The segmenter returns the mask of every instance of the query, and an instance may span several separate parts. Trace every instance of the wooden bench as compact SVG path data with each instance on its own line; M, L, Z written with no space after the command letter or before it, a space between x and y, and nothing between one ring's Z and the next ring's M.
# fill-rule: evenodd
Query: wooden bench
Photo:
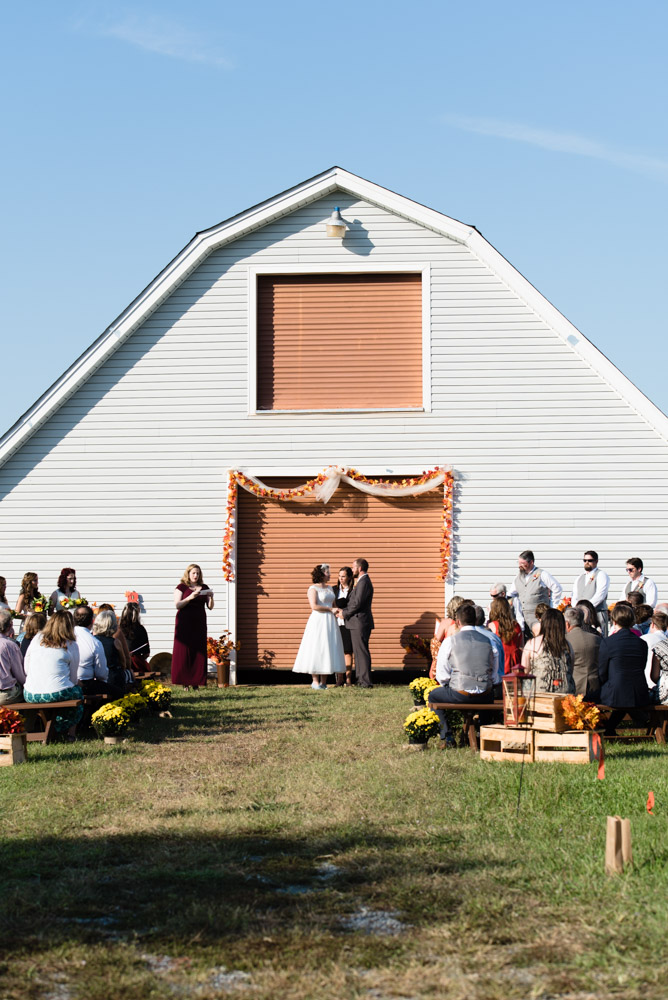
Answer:
M478 703L469 702L465 703L428 702L428 708L433 711L442 710L460 711L463 719L463 724L460 736L460 746L465 746L467 741L469 746L477 752L479 748L478 739L474 718L482 712L488 712L502 717L503 703L500 699L492 702Z
M614 737L606 737L606 740L642 740L655 739L658 744L666 744L668 740L668 705L660 704L653 704L648 706L637 706L632 709L618 709L628 713L637 707L642 711L646 711L648 715L648 722L645 734L633 736L621 734ZM603 713L609 713L614 710L609 706L598 705L599 710ZM636 723L636 729L640 727Z
M28 742L40 742L44 744L51 743L56 733L55 726L56 715L63 709L76 707L82 705L82 699L76 699L57 702L39 703L15 702L6 706L24 715L33 715L43 722L44 731L32 731L25 734Z

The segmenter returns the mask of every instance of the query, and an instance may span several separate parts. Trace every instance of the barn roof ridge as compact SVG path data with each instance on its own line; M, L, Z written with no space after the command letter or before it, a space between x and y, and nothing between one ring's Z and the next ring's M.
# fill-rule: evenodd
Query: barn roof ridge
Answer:
M211 252L337 190L350 194L464 244L517 294L638 413L668 442L668 417L499 252L482 235L476 227L461 222L337 166L333 166L207 229L198 232L102 333L6 432L0 439L0 466L79 388Z

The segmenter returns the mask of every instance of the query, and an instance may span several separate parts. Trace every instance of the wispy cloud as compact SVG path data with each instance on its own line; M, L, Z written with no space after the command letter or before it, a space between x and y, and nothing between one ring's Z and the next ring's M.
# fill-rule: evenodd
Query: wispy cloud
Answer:
M591 158L607 162L626 169L668 181L668 160L614 148L581 135L531 127L527 125L490 118L457 116L448 115L443 118L444 123L465 131L523 143L552 151Z
M126 12L104 17L88 17L80 19L75 26L79 30L101 37L111 38L149 52L190 62L204 63L227 69L233 68L230 60L221 54L220 47L211 37L187 27L182 24L159 15L145 15L132 12Z

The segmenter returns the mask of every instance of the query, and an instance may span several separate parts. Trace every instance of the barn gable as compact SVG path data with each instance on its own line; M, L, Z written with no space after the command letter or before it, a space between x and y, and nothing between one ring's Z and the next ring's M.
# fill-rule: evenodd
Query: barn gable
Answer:
M173 619L170 590L189 561L201 561L218 596L211 631L234 624L234 588L222 581L220 565L228 467L243 467L260 476L305 477L335 460L373 474L405 474L444 462L459 470L453 586L482 601L491 581L510 577L518 550L529 545L569 589L583 547L596 547L619 588L627 555L642 553L655 580L668 552L668 536L659 525L658 512L668 476L668 420L473 229L335 168L198 236L0 442L0 514L3 525L3 572L14 595L23 571L37 569L48 591L62 565L76 565L85 596L120 603L127 588L141 592L156 648L168 648ZM388 404L368 412L355 400L348 409L258 413L253 406L254 286L259 274L373 273L394 271L421 274L425 325L423 405L408 410ZM338 204L350 228L343 243L325 237L324 221Z

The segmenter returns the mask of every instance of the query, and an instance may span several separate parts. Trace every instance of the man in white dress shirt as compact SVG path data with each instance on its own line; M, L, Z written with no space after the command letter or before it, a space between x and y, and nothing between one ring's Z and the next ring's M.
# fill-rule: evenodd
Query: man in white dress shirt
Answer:
M630 593L636 591L641 591L645 596L645 603L654 608L656 607L658 596L656 584L643 573L643 560L637 557L633 557L626 560L626 571L629 576L629 580L623 589L619 600L625 600Z
M535 608L540 603L545 603L555 609L561 601L563 591L562 586L552 575L536 566L533 551L525 550L519 554L518 561L519 572L508 595L508 599L518 598L521 611L516 616L520 626L524 628L525 634L531 638L531 626L538 620L535 614Z
M462 605L455 614L459 630L444 640L438 652L436 670L436 679L441 686L429 692L429 702L483 703L492 702L494 685L500 683L499 660L496 648L485 629L477 630L475 626L476 611L473 605ZM435 709L440 721L440 734L443 745L454 746L454 739L449 729L445 710Z
M93 636L90 630L93 623L93 610L88 606L81 606L74 609L73 616L75 624L74 630L77 644L79 651L79 665L77 675L77 680L85 694L109 694L110 690L107 685L108 675L108 670L105 652L101 642L97 637Z
M583 555L584 571L573 583L571 602L574 608L579 600L589 600L595 608L603 637L608 635L608 622L607 599L610 582L608 574L598 568L598 554L593 550L588 550Z

